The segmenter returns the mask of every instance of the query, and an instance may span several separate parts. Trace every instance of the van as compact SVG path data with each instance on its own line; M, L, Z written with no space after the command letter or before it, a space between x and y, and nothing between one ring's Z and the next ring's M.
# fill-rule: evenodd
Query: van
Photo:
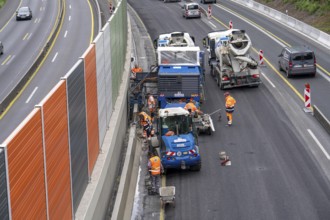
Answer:
M3 45L1 41L0 42L0 55L4 54L3 53Z
M314 77L316 74L316 58L314 53L312 50L305 46L295 46L293 47L286 47L284 48L279 56L278 66L280 71L284 71L285 72L287 77L289 78L293 76L304 75L310 75Z
M196 17L200 18L201 17L201 13L200 8L198 3L185 3L182 7L183 18L184 16L187 20L187 18Z

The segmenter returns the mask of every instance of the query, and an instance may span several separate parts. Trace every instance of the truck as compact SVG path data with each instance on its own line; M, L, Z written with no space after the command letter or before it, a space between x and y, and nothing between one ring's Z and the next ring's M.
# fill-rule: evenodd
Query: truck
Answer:
M203 46L207 48L209 55L208 61L210 68L210 73L215 79L221 90L231 88L246 86L253 87L257 87L261 84L260 75L260 71L258 67L258 63L250 54L250 50L252 46L251 40L244 30L236 29L231 29L227 30L222 30L208 33L208 34L203 40Z
M159 109L159 111L156 122L157 125L156 128L157 137L151 137L151 144L154 150L157 148L159 153L164 170L171 169L189 169L195 171L199 171L201 168L201 157L199 151L198 141L196 133L196 130L192 121L192 117L189 112L180 106L180 104L170 104L173 105L167 108ZM166 136L167 131L173 131L174 135L170 136Z
M155 50L156 49L159 47L186 47L195 46L195 38L188 33L186 32L172 32L170 33L160 34L158 38L157 38L153 41L154 45Z
M180 102L184 99L186 101L192 99L200 103L204 101L204 71L200 63L200 48L195 46L193 47L158 47L157 52L157 62L158 66L157 70L158 80L158 103L160 108L166 108L167 103Z

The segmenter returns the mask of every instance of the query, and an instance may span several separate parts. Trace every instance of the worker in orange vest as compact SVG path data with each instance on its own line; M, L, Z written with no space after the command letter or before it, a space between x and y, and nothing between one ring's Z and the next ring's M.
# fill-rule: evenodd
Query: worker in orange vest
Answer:
M225 98L226 116L227 116L228 124L226 125L231 126L232 124L233 117L232 115L234 111L234 107L236 103L236 100L231 96L229 92L225 92L224 94Z
M152 95L149 93L147 94L148 98L147 102L149 111L152 119L153 119L155 110L156 108L156 102L153 96L154 95Z
M155 194L159 194L160 180L160 176L163 171L163 166L162 166L160 158L156 155L154 153L150 152L149 157L150 155L150 159L148 161L148 167L151 175L152 191Z
M184 109L188 110L191 114L197 113L198 114L202 115L204 113L196 107L195 102L194 100L191 100L185 105Z
M136 78L136 73L141 72L143 71L141 67L139 67L136 63L134 67L134 68L131 69L132 76L130 77L134 79Z
M152 122L151 118L148 114L144 112L140 112L139 115L140 119L140 123L142 127L143 125L143 136L147 138L151 137L152 126Z

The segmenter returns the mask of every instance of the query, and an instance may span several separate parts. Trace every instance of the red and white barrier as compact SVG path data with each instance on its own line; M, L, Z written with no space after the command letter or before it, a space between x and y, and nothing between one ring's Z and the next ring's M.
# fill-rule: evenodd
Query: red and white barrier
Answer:
M233 24L231 20L229 22L229 29L232 29L233 28Z
M306 82L304 92L305 106L304 111L307 112L312 112L311 105L311 96L310 85L311 84L307 83Z
M208 18L211 19L212 13L211 5L209 5L208 8Z
M261 49L259 52L259 65L264 65L264 60L263 57L264 59L263 52Z

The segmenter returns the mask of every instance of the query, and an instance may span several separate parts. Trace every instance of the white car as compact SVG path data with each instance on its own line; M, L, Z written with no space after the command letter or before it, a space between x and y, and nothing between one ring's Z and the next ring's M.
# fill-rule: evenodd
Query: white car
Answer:
M200 18L201 17L201 13L199 4L197 3L185 3L182 7L183 17L188 18L196 17Z

